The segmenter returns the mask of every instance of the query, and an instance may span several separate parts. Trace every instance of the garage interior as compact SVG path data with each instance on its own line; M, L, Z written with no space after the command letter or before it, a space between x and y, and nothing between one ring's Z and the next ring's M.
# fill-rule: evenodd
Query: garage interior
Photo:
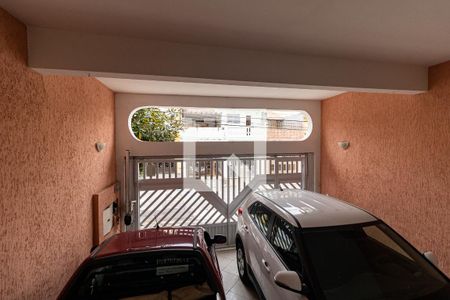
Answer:
M237 27L248 21L253 29L258 26L247 19L252 10L241 4L227 5L186 4L183 18L168 4L160 3L148 16L156 19L146 25L158 27L160 31L143 28L145 13L121 29L109 27L108 18L114 18L118 24L131 19L138 7L131 8L119 1L111 1L103 14L101 4L90 4L86 1L70 1L63 5L51 0L39 4L28 1L0 1L0 205L1 209L0 228L0 299L54 299L76 268L89 254L94 244L93 195L113 185L119 187L121 216L130 211L130 182L124 181L125 170L124 157L136 163L142 158L183 157L183 142L145 144L132 137L128 124L131 110L146 106L166 106L232 108L297 109L307 111L313 120L313 131L305 141L266 142L267 154L310 155L308 178L301 187L342 199L367 210L385 221L421 251L433 251L439 260L439 268L450 276L450 24L448 20L449 5L444 1L434 5L420 5L420 1L404 2L403 26L394 23L399 7L382 2L367 11L354 2L351 6L365 16L373 14L373 18L363 20L355 17L351 26L376 23L376 16L385 16L388 22L370 38L349 44L354 38L336 31L353 51L341 46L338 39L318 40L336 45L334 53L314 49L314 43L298 52L292 50L297 46L274 34L287 24L283 22L265 35L245 41L248 33L224 26L217 28L218 43L204 29L213 18L223 14L217 21L230 26L224 16L235 14ZM199 156L220 157L224 155L256 155L252 142L206 142L197 144L196 152ZM301 16L309 20L318 14L317 6L300 1L305 6ZM329 11L321 17L337 22L348 14L335 6L335 17ZM189 30L199 33L188 35L176 30L182 21L192 24ZM261 20L274 5L263 1L257 19ZM165 23L159 19L158 10L172 17ZM280 21L285 11L279 8L271 11ZM197 23L188 21L204 14L209 16ZM400 36L388 33L390 24L398 31ZM102 151L97 151L96 143L104 144ZM349 142L349 147L344 149L339 142ZM171 28L164 37L165 24ZM401 47L394 40L401 40L405 46ZM95 27L96 18L103 18ZM136 30L134 36L126 30Z

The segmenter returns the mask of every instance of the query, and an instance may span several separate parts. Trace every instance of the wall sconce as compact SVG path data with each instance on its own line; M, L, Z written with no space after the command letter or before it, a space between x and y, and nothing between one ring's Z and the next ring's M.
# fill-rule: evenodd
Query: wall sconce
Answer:
M106 147L106 143L98 142L95 145L96 149L98 152L102 152Z
M350 142L348 141L339 141L338 144L338 146L344 150L348 149L349 145L350 147Z

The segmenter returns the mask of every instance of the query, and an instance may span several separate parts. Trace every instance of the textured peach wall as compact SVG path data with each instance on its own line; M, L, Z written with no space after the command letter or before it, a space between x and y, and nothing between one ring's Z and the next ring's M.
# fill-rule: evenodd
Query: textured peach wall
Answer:
M51 299L55 297L76 267L88 254L92 244L92 194L104 188L115 181L114 129L114 97L112 92L94 79L56 76L42 76L26 67L27 48L26 41L26 27L0 8L0 238L0 299ZM107 149L101 153L96 152L94 144L99 140L107 143Z
M322 101L321 170L321 192L349 201L372 212L383 219L403 235L421 251L431 250L437 254L441 269L450 276L450 62L429 68L429 91L419 95L407 95L356 93L347 93ZM352 145L345 151L339 148L336 141L349 140Z

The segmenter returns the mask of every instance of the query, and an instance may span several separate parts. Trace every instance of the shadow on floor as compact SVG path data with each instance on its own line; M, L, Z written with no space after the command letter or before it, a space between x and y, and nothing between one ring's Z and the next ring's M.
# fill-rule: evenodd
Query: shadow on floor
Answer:
M240 279L238 273L236 261L236 254L235 249L218 249L217 252L218 259L223 278L223 282L227 300L249 300L258 299L257 294L253 287L248 287L243 284Z

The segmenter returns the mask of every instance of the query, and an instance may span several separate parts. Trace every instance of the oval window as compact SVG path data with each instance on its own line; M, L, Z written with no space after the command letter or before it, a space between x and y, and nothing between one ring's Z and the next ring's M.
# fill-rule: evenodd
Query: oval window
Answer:
M304 141L311 135L313 126L312 119L306 111L298 110L252 109L207 108L177 107L159 107L153 106L139 108L132 112L129 119L130 130L134 137L140 141L159 142L172 142L195 141L199 142L214 141Z

